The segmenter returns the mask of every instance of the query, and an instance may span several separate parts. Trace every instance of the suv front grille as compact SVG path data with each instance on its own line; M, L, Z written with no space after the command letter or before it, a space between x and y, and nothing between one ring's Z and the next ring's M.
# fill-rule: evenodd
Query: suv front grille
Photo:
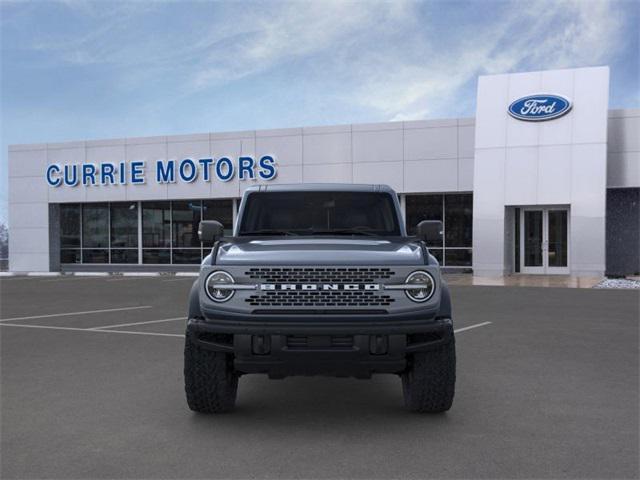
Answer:
M392 297L377 290L269 290L250 295L245 301L251 306L260 307L330 307L334 308L383 307L389 306L395 301ZM363 284L380 283L384 280L391 278L396 273L389 268L365 267L257 267L248 269L245 274L250 280L273 284Z

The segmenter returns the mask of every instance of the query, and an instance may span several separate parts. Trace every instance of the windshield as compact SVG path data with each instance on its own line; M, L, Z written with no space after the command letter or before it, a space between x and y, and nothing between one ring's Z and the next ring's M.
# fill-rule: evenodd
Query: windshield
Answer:
M238 235L354 235L397 236L401 234L395 207L392 197L389 193L364 192L259 192L250 194L247 198Z

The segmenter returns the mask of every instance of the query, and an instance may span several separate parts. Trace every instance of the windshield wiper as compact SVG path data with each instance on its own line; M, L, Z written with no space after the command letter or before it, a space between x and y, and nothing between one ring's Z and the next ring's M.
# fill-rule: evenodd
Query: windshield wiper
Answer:
M294 232L289 230L269 229L257 229L259 230L245 231L240 232L240 235L248 235L246 236L255 235L282 235L286 236L293 235L299 235Z

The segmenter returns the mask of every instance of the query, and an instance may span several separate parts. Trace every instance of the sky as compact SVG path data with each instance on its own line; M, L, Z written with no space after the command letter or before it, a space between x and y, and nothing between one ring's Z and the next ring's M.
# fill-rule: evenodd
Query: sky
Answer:
M121 2L68 0L58 1L24 1L0 0L1 74L0 222L7 219L7 149L10 144L55 142L77 140L354 123L474 116L478 75L602 65L611 67L610 108L636 108L640 107L639 50L640 1L482 1L460 2L372 1L216 2L210 1L188 2L149 1Z

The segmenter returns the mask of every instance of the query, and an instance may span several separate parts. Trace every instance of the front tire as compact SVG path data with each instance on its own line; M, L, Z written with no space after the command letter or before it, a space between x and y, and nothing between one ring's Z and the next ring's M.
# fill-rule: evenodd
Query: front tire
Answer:
M452 405L455 390L456 368L455 341L453 335L448 343L435 347L431 350L415 353L410 356L408 368L402 375L402 383L405 407L411 411L425 413L437 413L449 410Z
M232 355L203 348L193 341L191 333L187 332L185 337L184 366L185 391L189 408L194 411L204 413L220 413L232 411L235 406L239 375L233 370L233 359Z

